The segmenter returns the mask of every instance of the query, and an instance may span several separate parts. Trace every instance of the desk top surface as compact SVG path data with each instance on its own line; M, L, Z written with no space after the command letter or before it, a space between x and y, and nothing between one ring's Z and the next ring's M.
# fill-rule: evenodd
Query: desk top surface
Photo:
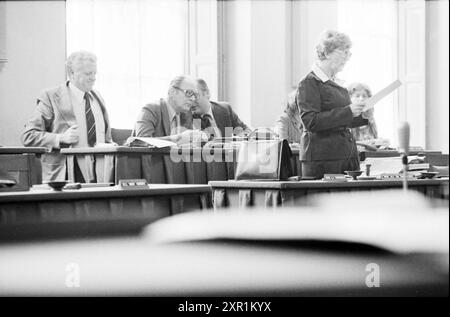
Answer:
M330 295L357 296L402 295L421 296L433 294L448 295L448 254L439 255L429 254L421 256L388 254L381 252L365 252L346 250L295 246L228 242L155 244L145 231L140 235L104 239L82 239L66 241L50 241L15 244L0 244L0 295L102 295L106 296L129 295L173 296L231 296L248 295L259 296ZM381 287L370 288L365 285L368 274L367 267L371 262L381 267ZM80 273L80 287L66 287L67 273L78 269Z
M237 181L233 180L223 181L210 181L209 184L212 188L267 188L280 189L295 189L330 188L345 188L378 187L402 187L402 179L389 179L387 180L349 180L345 182L339 182L316 180L294 181L253 181L241 180ZM449 178L442 178L438 179L418 179L408 180L408 185L413 186L437 186L449 183Z
M149 196L167 196L193 194L198 194L209 193L212 189L207 185L161 184L150 184L148 188L140 189L129 189L125 190L120 188L119 186L101 187L86 188L57 191L49 189L34 190L19 192L4 192L0 193L0 203L22 202L29 201L49 201L75 199L111 198Z
M224 151L231 151L234 149L214 148L208 148L176 147L171 148L167 147L161 148L139 147L116 146L116 147L110 146L112 147L93 147L67 148L61 149L61 154L110 154L131 153L156 154L154 153L168 154L172 151L176 151L182 153L189 153L211 151L223 152Z
M40 147L14 147L7 146L3 147L0 147L0 154L20 154L29 153L42 154L46 152L46 148Z

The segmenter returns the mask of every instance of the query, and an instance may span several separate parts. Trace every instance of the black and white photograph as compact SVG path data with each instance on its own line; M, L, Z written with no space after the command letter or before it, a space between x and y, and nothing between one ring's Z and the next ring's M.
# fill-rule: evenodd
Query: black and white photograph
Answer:
M163 311L209 314L228 312L282 312L281 298L332 297L449 297L449 0L4 0L0 2L0 297L133 297L172 298Z

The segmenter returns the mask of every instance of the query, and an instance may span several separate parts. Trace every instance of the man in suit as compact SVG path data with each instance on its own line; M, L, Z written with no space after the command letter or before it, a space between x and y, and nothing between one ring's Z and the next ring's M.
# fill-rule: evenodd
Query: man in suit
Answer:
M165 140L169 140L178 143L186 143L198 139L205 139L206 135L200 131L196 131L192 130L192 116L190 112L191 107L196 104L199 97L196 80L193 78L185 75L181 75L176 77L171 81L168 92L167 98L161 98L158 102L150 103L144 106L139 114L132 136L143 137L156 137Z
M68 147L92 147L98 143L111 143L111 131L107 112L102 98L98 92L93 90L96 78L97 67L95 54L84 51L79 51L71 54L66 61L66 69L69 80L65 83L57 87L44 90L37 99L37 106L31 119L25 124L25 128L22 134L22 143L26 146L48 147L49 153L53 150ZM67 168L65 156L57 152L41 155L43 179L49 181L70 179L81 182L95 182L95 159L91 156L72 158L72 162L67 162L71 167ZM71 178L70 173L74 173Z
M191 111L194 118L193 124L194 128L198 128L209 133L209 139L221 137L242 136L251 132L251 129L246 124L241 121L235 112L234 112L229 104L225 102L218 102L210 101L210 92L206 82L202 79L197 79L198 90L200 94L197 102L191 107Z

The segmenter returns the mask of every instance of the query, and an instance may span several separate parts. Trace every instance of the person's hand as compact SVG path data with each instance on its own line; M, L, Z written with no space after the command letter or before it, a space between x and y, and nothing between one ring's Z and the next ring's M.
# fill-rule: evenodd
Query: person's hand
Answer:
M365 103L363 102L361 103L353 103L349 105L350 108L352 112L353 116L353 117L357 117L357 116L361 115L362 112L364 107L365 107Z
M73 125L62 134L60 136L59 142L63 144L73 144L77 142L78 142L79 138L78 133L78 127L77 125Z
M373 118L374 113L374 109L373 108L366 111L362 112L362 117L365 119L372 120Z
M185 131L179 134L178 144L195 143L205 142L208 141L208 137L206 133L202 131L198 130L185 130Z

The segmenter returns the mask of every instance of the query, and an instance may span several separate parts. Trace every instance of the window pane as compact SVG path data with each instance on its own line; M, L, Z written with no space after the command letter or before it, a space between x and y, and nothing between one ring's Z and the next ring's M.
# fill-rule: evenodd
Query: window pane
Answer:
M187 40L187 0L67 0L66 8L67 22L67 53L82 49L91 51L98 56L98 69L96 88L104 98L110 115L111 126L117 128L132 128L140 109L144 104L166 96L169 82L175 76L185 72L185 68Z
M338 0L338 30L347 33L353 42L352 57L342 72L338 76L345 80L347 85L353 82L363 82L368 84L374 94L398 78L398 64L397 59L398 53L397 18L398 14L396 0L369 1L357 0ZM375 108L375 119L378 127L379 137L388 138L392 143L396 144L396 124L395 120L398 107L398 99L396 91L381 101Z

